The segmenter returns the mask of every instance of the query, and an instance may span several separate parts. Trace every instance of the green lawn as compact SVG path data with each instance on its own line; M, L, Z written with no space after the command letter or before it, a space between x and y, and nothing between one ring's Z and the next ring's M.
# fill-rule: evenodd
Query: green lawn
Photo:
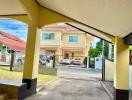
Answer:
M57 69L55 68L39 68L39 73L38 71L39 74L50 75L57 75ZM23 66L17 66L13 67L13 70L17 72L23 72Z
M20 71L9 71L9 67L6 67L0 66L0 80L5 80L16 81L21 82L22 81L22 77L23 73ZM38 77L38 82L37 86L39 87L45 84L50 81L54 80L58 77L55 75L56 71L52 69L51 70L49 69L45 69L50 72L46 72L49 73L55 72L51 75L47 75L39 74ZM44 73L44 71L41 72Z

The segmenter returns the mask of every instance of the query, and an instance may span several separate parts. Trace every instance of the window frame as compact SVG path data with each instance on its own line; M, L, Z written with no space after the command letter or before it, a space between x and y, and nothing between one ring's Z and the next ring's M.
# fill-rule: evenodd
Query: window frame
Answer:
M68 42L71 43L78 43L79 39L78 40L78 35L69 35L68 38ZM70 37L77 37L76 41L70 41Z
M55 39L55 33L53 32L42 32L42 38L41 36L42 41L51 41ZM49 35L52 34L51 36ZM45 36L48 35L50 36ZM53 34L53 39L52 37ZM46 37L47 37L47 38L46 39ZM49 37L50 37L50 38L49 39Z

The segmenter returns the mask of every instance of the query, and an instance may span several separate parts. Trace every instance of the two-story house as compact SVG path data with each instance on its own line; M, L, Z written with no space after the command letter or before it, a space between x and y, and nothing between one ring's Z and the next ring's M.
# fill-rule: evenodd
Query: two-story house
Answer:
M81 31L64 24L54 24L52 25L48 25L44 27L41 31L41 53L54 53L57 57L58 55L58 60L61 61L62 59L67 57L68 58L74 59L76 58L80 58L83 62L83 60L88 54L90 46L91 43L90 43L94 38L94 37Z

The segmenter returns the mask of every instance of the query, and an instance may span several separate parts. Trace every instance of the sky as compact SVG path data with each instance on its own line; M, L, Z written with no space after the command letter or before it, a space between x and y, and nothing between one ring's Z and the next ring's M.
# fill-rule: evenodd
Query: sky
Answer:
M100 39L99 38L95 38L95 40L90 43L92 43L92 47L95 48L96 48L96 43L100 41Z
M21 39L26 41L27 39L28 25L19 21L10 19L0 19L0 31L3 31L9 33L18 37L21 38Z

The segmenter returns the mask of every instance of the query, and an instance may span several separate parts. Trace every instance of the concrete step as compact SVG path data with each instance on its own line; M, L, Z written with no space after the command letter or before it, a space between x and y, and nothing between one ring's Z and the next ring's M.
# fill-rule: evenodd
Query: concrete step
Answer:
M0 100L8 100L8 94L5 93L1 93L0 96Z

